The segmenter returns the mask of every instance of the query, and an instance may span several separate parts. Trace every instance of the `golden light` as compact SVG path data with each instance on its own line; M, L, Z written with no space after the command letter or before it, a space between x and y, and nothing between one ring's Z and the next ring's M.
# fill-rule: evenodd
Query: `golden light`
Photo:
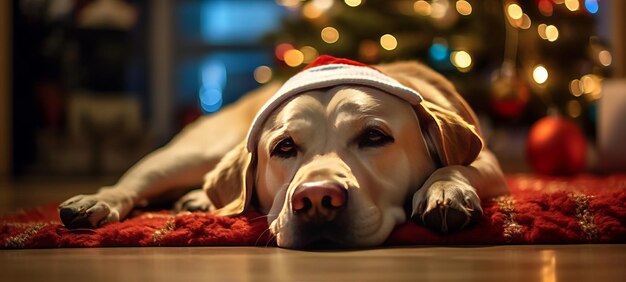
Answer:
M472 7L470 3L464 0L460 0L456 2L456 9L459 14L466 16L471 14L472 12Z
M611 65L612 61L612 57L611 53L607 50L603 50L599 52L598 57L599 61L603 66L607 66Z
M284 59L284 60L287 65L292 67L296 67L302 64L304 60L304 56L302 52L296 49L292 49L285 52Z
M321 32L321 36L323 41L331 44L337 42L339 38L339 33L336 28L330 27L325 27Z
M451 53L450 58L453 65L463 72L468 71L472 63L472 59L469 53L465 51L455 51Z
M571 116L572 118L576 118L580 116L581 114L581 103L576 100L570 100L567 104L567 111L570 117Z
M361 0L344 0L345 4L351 7L355 7L359 6L362 2Z
M529 29L532 23L530 17L526 14L524 13L518 25L519 28L525 29Z
M568 9L571 11L577 11L580 7L580 5L579 0L565 0L564 2L567 9Z
M512 3L507 6L506 10L509 17L514 20L518 20L522 18L523 12L521 8L518 4L514 3Z
M564 0L551 0L556 4L563 4L564 2Z
M547 25L545 24L539 24L537 30L540 37L545 40L546 39L547 39L546 33L546 29Z
M421 0L414 2L413 8L416 13L423 16L427 16L431 15L432 11L432 7L431 6L428 2Z
M370 40L366 40L362 42L361 42L359 46L359 53L360 57L368 61L374 61L377 57L379 53L379 45L374 41Z
M591 74L587 74L587 75L582 76L580 81L582 82L583 89L582 89L584 93L589 94L599 94L599 93L601 89L601 78L596 75Z
M559 32L555 25L549 25L547 27L546 25L545 31L546 39L551 42L553 42L557 40L559 36Z
M536 65L533 69L533 71L532 75L533 79L536 83L541 84L545 83L547 80L549 75L547 69L542 65Z
M384 34L386 35L381 36L380 41L380 45L386 50L393 50L397 47L397 43L398 44L396 39L393 35L389 34Z
M267 66L260 66L255 69L253 74L254 78L257 82L262 84L266 83L270 81L272 77L272 69Z
M312 2L308 2L303 6L302 11L303 16L310 19L315 19L320 17L323 13L323 11L317 8Z
M552 16L554 8L553 7L549 0L540 0L538 4L538 8L540 12L543 16Z
M573 96L578 97L582 95L584 91L583 90L583 86L581 81L577 79L575 79L570 82L569 87L570 92Z
M304 57L303 62L305 63L309 63L316 59L319 55L318 51L314 48L310 46L304 46L300 48L300 50Z

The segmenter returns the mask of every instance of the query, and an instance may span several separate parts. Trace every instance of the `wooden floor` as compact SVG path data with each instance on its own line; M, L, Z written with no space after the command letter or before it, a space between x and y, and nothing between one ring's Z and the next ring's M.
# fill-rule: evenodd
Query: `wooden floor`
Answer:
M234 247L135 248L77 249L39 250L0 250L0 276L2 281L174 281L409 281L428 280L447 281L451 280L476 281L626 281L626 245L578 245L574 246L510 246L488 247L421 247L351 251L329 251L319 252L287 250L276 248Z
M165 281L386 281L452 280L471 281L626 281L626 245L536 245L532 246L453 247L431 246L344 251L295 251L276 248L248 247L127 248L70 249L16 250L0 250L0 281L90 281L144 281L148 282ZM20 208L25 208L51 202L59 202L74 194L94 191L100 185L110 184L110 180L90 180L76 182L31 180L23 182L0 182L0 214Z

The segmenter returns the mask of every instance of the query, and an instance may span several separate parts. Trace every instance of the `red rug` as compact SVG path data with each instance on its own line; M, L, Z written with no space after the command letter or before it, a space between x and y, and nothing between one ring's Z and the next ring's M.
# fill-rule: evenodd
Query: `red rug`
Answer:
M626 175L600 176L580 176L573 178L547 178L524 176L509 176L508 180L512 195L483 201L484 216L475 226L455 234L443 235L431 232L422 226L407 223L397 227L387 241L385 245L454 244L551 244L574 243L626 243ZM115 246L193 246L274 245L269 236L265 219L258 214L251 213L231 218L216 216L205 213L188 213L174 214L169 211L154 212L136 211L125 221L96 229L79 229L69 230L61 226L55 204L0 217L0 248L110 247Z

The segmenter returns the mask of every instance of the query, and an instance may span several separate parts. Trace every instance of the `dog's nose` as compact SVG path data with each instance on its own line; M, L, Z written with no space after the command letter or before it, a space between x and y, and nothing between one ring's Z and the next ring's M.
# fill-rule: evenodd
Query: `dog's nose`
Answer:
M315 219L325 221L329 221L333 220L336 214L336 211L344 207L347 201L347 190L339 185L331 182L313 182L311 183L305 183L296 188L292 197L292 209L294 213L306 219L311 220Z

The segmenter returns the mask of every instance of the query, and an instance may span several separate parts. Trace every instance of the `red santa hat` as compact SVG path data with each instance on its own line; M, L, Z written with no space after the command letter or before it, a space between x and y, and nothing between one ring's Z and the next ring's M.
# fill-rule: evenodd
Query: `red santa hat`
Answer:
M309 91L343 85L353 85L366 86L378 89L395 96L408 102L414 106L420 104L423 99L421 95L416 91L405 86L371 66L352 60L323 55L318 58L284 83L282 87L268 101L257 114L248 133L248 139L247 148L249 152L254 152L263 125L267 119L282 103L295 96Z

